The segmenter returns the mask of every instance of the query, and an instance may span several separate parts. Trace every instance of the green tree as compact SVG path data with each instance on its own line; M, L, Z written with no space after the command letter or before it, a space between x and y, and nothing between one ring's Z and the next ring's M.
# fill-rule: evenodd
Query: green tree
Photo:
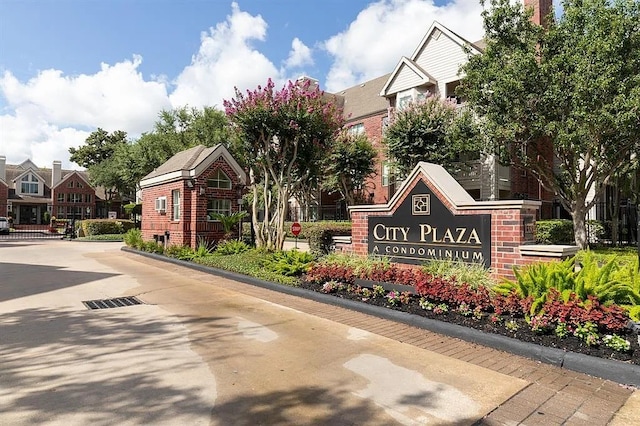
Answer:
M423 100L411 103L396 113L385 132L383 141L387 148L387 156L394 161L398 173L402 176L407 175L421 160L439 164L451 172L457 171L460 161L467 156L477 157L478 153L477 141L474 135L474 120L468 111L457 109L455 104L439 99L433 95Z
M504 162L533 172L545 188L555 193L562 205L572 214L576 244L583 248L587 245L585 216L616 172L632 155L640 152L640 21L640 3L633 0L563 0L563 15L555 22L548 22L547 29L530 22L531 12L506 0L491 0L483 13L486 39L486 48L483 54L471 56L462 69L465 77L459 90L481 117L482 130L490 142L487 149L498 153ZM545 151L551 146L552 156Z
M349 206L363 203L366 199L365 180L375 174L375 163L377 152L370 142L365 134L354 135L345 129L334 141L330 153L324 163L324 175L323 188L330 191L339 191Z
M282 249L286 233L284 225L290 196L304 183L313 178L319 168L314 166L322 161L336 133L343 125L342 112L317 88L311 89L308 81L301 83L289 82L282 90L276 90L273 81L269 79L266 86L243 94L236 88L234 99L224 101L225 110L237 135L241 150L245 153L244 159L249 169L250 183L252 193L252 213L257 246L269 249ZM264 200L264 220L258 221L258 199Z
M78 148L69 148L70 155L70 160L83 167L88 168L111 158L117 147L127 143L127 133L119 130L110 134L99 127L96 131L92 132L85 141L85 145Z

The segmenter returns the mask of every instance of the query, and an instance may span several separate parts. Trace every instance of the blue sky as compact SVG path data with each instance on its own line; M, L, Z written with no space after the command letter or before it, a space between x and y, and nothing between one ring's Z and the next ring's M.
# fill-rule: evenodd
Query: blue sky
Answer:
M392 71L402 56L410 56L434 19L472 42L482 38L481 6L478 0L435 1L413 0L114 0L0 0L0 155L6 155L8 163L19 163L30 157L37 165L50 167L52 160L62 160L64 167L77 167L68 160L68 148L80 146L89 134L99 126L108 131L123 130L133 139L152 128L160 110L184 106L219 106L233 95L233 87L254 88L272 77L279 87L303 74L318 79L322 89L335 92Z

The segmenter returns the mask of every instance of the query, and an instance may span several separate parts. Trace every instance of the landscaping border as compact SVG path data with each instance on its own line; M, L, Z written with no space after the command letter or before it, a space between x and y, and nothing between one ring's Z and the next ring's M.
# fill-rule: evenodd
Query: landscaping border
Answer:
M123 246L121 250L131 253L170 263L267 289L357 311L372 316L393 321L500 350L562 368L594 376L622 384L640 388L640 365L605 359L521 341L510 337L488 333L475 329L390 309L358 302L300 288L270 282L245 275L153 253L145 252Z

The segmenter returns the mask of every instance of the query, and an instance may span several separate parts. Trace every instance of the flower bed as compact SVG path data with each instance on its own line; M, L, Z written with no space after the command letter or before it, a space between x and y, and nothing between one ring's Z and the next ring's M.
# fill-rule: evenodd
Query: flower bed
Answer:
M631 322L626 311L616 305L604 306L594 296L580 301L575 294L565 295L551 289L545 299L532 309L534 302L532 297L521 298L514 292L507 295L494 294L483 286L475 286L435 277L419 269L403 269L391 266L375 267L360 273L348 266L319 263L310 268L301 284L303 288L348 299L474 328L486 332L512 337L523 341L602 358L618 360L640 365L640 337L630 326Z

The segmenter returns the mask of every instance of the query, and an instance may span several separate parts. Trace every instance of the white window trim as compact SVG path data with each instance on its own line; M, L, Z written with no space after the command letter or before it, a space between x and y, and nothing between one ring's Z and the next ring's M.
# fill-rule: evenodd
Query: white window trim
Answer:
M178 189L172 191L172 220L175 221L180 221L181 217L181 213L180 209L181 205L181 197L180 190Z

